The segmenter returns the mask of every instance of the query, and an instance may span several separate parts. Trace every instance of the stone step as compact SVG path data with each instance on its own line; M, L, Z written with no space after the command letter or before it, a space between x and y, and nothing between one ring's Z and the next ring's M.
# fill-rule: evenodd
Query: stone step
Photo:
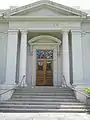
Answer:
M90 106L80 105L31 105L33 104L29 105L22 105L8 104L4 105L6 104L2 105L4 104L0 104L0 108L39 108L52 109L50 108L55 109L60 109L65 108L63 109L68 109L72 108L72 109L85 108L89 109L90 107Z
M24 95L22 94L27 95L43 95L41 96L48 95L48 96L51 95L49 96L54 95L74 95L73 92L72 92L66 93L68 92L60 93L62 92L58 93L57 92L55 93L48 93L50 92L46 93L38 93L40 92L35 93L25 92L21 93L23 92L17 93L19 92L15 92L14 95L21 95L19 94Z
M75 99L75 97L73 96L23 96L19 95L21 96L17 95L16 97L16 95L11 98L13 99L20 99L18 98L22 99L20 98L24 99L22 98L27 99Z
M62 93L64 92L56 93L58 92L54 93L38 93L40 92L35 93L25 92L15 92L14 95L34 95L38 96L36 95L46 96L44 95L50 96L54 96L52 95L57 96L63 95L61 96L68 95L66 96L73 95L75 94L72 92L66 92Z
M50 99L41 99L35 98L37 99L32 98L28 99L20 98L15 99L17 98L14 99L14 98L10 100L15 101L33 101L38 102L38 101L42 102L43 100L43 102L47 101L48 103L48 101L53 102L64 102L62 101L70 102L76 102L78 100L75 99L71 99L73 98L69 99L54 99L56 98L52 99L48 98Z
M51 91L52 92L48 91L47 92L45 91L15 91L14 95L15 94L27 94L25 93L30 94L74 94L74 92L72 91L53 91L55 92Z
M54 102L56 101L52 102L51 101L45 102L47 101L43 102L39 101L38 102L34 101L23 101L25 102L21 101L12 101L8 100L10 101L4 101L0 103L0 104L4 104L2 105L7 104L16 104L14 105L18 104L29 105L85 105L83 103L79 102L75 101L77 102L56 102L58 101Z
M90 109L88 109L88 110L84 108L72 109L73 108L68 109L64 108L66 109L44 109L40 108L42 109L36 108L30 108L32 109L28 108L29 109L23 108L24 109L20 108L13 108L15 109L11 108L0 108L0 112L11 112L9 113L13 112L11 113L16 112L25 112L23 113L27 112L31 112L35 113L40 112L55 112L53 113L58 112L63 112L76 113L81 113L90 112Z
M50 89L59 90L63 90L68 89L66 90L71 90L71 88L69 87L58 87L52 86L54 87L50 86L37 86L33 87L27 87L15 88L18 90L28 90L35 89L33 90L38 89L38 90L45 89Z
M58 92L68 92L73 91L69 88L51 88L53 87L50 88L46 87L48 88L44 87L46 88L38 87L40 88L21 88L20 90L20 88L15 91L18 92L32 92L30 93L35 92L41 92L39 93L45 92L43 93L48 92L46 93L51 92L55 92L53 93Z

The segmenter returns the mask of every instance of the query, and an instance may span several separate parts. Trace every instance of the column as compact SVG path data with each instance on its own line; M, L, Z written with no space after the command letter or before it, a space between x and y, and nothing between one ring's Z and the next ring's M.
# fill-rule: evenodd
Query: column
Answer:
M63 74L65 78L67 85L70 86L70 79L69 66L69 48L68 35L68 31L67 30L63 30L63 35L62 39L63 45Z
M83 78L83 73L82 58L82 47L81 34L80 30L72 30L72 60L73 66L72 64L73 68L73 85L75 85L82 84Z
M53 50L53 85L55 86L59 86L57 85L58 81L58 75L57 71L58 69L57 64L58 66L57 61L58 63L57 56L57 45Z
M8 38L7 49L7 53L6 68L6 79L5 84L14 85L15 84L16 76L16 66L17 62L16 64L17 60L17 51L18 37L18 30L8 30Z
M21 45L20 45L20 71L19 71L19 81L21 81L21 79L23 78L24 75L26 76L26 63L27 63L27 31L25 31L23 30L23 31L21 31ZM26 82L26 81L25 81ZM26 84L26 83L25 83Z

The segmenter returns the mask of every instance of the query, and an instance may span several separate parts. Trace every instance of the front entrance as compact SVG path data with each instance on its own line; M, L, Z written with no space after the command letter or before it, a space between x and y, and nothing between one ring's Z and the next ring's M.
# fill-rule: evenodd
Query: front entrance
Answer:
M52 86L53 84L53 50L37 50L37 59L36 64L37 68L36 69L36 85L39 86Z

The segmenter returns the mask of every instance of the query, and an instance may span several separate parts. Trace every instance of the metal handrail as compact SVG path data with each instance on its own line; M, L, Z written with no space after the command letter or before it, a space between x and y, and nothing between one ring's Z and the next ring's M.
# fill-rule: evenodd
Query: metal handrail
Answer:
M24 86L24 78L27 76L23 75L22 80L21 78L20 84L19 84L16 86L5 91L1 93L0 94L1 95L2 95L8 92L17 88L17 87L21 87L23 81L23 88Z
M63 84L66 88L67 86L66 80L64 75L62 75L62 86Z
M23 76L21 80L19 85L18 86L18 87L22 87L21 86L23 82L23 88L24 86L24 85L25 80L23 79L27 77L24 75Z

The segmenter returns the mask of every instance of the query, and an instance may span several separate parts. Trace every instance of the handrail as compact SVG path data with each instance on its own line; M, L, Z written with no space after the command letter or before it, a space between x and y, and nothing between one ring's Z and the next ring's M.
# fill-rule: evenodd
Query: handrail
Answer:
M67 86L66 80L64 75L62 75L62 85L65 85L66 88Z
M24 86L24 81L25 83L24 79L26 76L24 74L21 80L19 85L18 86L18 87L22 87L21 86L23 82L23 88Z
M22 80L21 78L20 84L17 85L12 88L9 89L1 93L0 94L1 95L2 95L12 90L16 89L16 88L21 86L23 81L23 87L24 87L24 83L23 80L24 82L25 75L23 75Z

